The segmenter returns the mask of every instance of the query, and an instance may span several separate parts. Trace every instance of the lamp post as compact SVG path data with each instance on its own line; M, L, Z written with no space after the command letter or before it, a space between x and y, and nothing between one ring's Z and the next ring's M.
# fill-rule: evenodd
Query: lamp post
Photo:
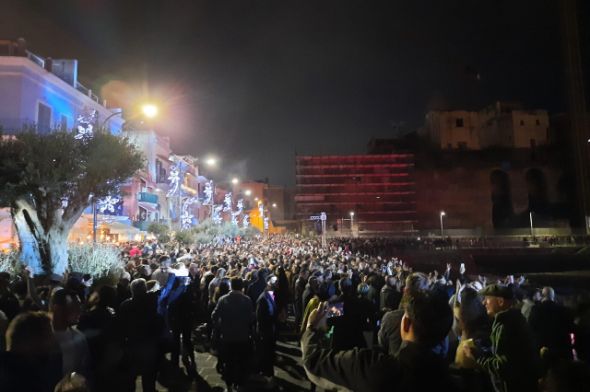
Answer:
M93 222L93 243L96 244L97 230L97 207L96 198L93 194L92 200L92 204Z
M350 224L351 234L353 230L353 226L354 216L355 215L354 211L352 211L349 213L350 217Z
M142 115L148 118L153 118L157 116L159 112L159 110L157 106L153 104L145 104L141 106L141 112L132 117L136 117L138 115ZM124 111L120 110L121 111L114 112L105 118L101 124L100 129L104 129L105 126L110 119L118 115L122 115Z
M443 219L446 215L447 214L443 211L441 211L439 215L440 217L440 228L441 238L445 237L444 236L444 226Z
M533 219L533 213L531 210L529 213L530 227L530 229L531 237L534 238L534 234Z

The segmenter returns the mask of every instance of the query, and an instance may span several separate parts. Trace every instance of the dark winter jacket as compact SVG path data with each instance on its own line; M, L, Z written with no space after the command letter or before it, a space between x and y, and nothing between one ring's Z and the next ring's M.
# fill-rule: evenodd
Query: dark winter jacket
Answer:
M320 343L323 333L308 328L301 339L304 367L312 379L320 382L329 381L333 386L361 392L382 391L454 391L447 365L443 359L433 353L430 348L423 347L416 343L404 342L397 358L376 350L366 349L356 349L345 351L328 350L320 348Z
M538 365L538 353L530 330L524 317L518 309L511 309L498 313L494 318L490 338L492 345L491 352L483 354L478 358L478 362L490 375L497 392L522 392L537 391Z

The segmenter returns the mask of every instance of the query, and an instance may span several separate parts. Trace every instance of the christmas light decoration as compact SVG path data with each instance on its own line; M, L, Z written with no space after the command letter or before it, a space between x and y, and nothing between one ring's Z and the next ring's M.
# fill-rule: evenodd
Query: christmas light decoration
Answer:
M198 198L194 197L190 197L183 200L182 206L182 210L180 218L181 222L181 227L184 229L188 229L192 227L193 223L194 215L190 214L189 207L196 202L198 202Z
M221 213L223 208L223 205L213 205L212 216L212 221L216 224L220 224L222 221Z
M76 124L77 132L79 132L75 135L75 139L80 140L86 140L92 138L93 134L94 124L96 124L98 114L96 110L91 110L91 111L80 114L77 117Z
M180 172L179 168L175 165L173 165L170 169L170 173L168 178L169 182L169 190L166 197L170 197L176 194L179 189L180 183Z
M223 212L227 212L232 210L232 193L230 192L228 193L226 193L224 197L223 208Z
M238 224L238 217L242 214L243 208L243 199L239 199L237 202L237 206L236 204L237 210L234 212L232 212L232 223L237 226Z
M205 197L203 201L204 206L205 205L212 205L213 203L213 182L214 181L210 180L205 184L204 193Z
M112 196L105 196L107 197L97 200L97 207L99 212L102 213L109 212L114 214L116 211L116 206L120 201L120 199L116 197Z

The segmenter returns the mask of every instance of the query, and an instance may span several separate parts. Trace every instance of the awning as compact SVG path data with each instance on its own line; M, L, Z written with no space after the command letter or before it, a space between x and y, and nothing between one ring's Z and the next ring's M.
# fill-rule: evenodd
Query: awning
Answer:
M149 212L158 212L158 206L157 204L142 202L138 202L138 206L142 208L143 208Z

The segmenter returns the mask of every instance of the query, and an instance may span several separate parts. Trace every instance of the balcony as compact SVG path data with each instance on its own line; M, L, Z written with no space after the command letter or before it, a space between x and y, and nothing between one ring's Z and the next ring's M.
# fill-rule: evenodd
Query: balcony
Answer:
M141 202L149 203L154 204L158 204L159 199L157 194L155 194L147 192L139 192L138 195L138 201Z

